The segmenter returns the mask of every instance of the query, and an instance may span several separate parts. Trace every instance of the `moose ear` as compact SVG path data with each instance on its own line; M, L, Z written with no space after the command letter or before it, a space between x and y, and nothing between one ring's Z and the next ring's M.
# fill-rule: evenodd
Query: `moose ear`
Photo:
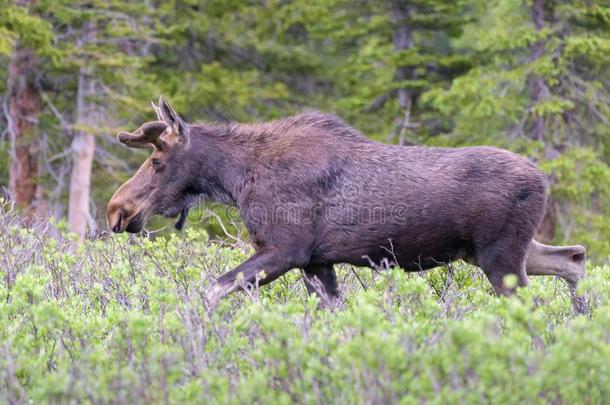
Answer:
M188 125L184 121L174 110L162 95L159 99L159 112L158 112L160 120L164 121L171 127L173 131L180 139L186 143L189 141L189 132Z
M161 115L161 111L159 107L153 102L151 100L151 103L152 107L155 112L157 116L157 119L161 121L163 119Z

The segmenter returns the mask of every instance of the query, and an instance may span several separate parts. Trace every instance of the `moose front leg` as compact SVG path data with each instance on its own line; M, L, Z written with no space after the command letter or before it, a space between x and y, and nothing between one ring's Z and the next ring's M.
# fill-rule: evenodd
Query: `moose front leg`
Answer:
M574 307L579 312L583 312L586 308L586 300L576 294L576 289L580 280L585 276L586 249L582 245L566 246L551 246L542 244L532 239L526 255L526 273L529 275L554 275L566 280L569 286Z
M321 301L322 305L332 305L339 296L336 273L332 264L318 264L305 267L303 277L308 293L318 295Z
M220 276L208 289L206 296L208 304L212 308L216 306L219 300L230 293L240 289L244 286L257 284L260 286L269 283L293 268L299 267L286 258L292 257L288 254L283 254L276 250L258 252L236 268Z

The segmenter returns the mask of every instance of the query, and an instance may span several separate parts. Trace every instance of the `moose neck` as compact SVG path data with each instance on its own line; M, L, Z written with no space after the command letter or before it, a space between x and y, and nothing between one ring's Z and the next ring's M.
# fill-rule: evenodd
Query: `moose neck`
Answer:
M221 125L217 126L203 125L192 125L191 130L193 146L198 164L193 175L195 182L193 186L195 193L200 194L208 201L219 202L238 206L243 185L250 170L254 146L253 142L244 142L244 137L249 135L242 125Z

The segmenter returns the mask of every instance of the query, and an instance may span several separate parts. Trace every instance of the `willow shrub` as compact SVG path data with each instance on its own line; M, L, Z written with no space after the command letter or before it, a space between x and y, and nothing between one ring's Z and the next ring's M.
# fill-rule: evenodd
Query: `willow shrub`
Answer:
M9 213L0 216L0 253L3 275L0 285L0 401L123 403L406 403L607 403L610 397L610 265L591 267L581 291L589 297L589 313L577 316L572 310L566 285L554 278L531 278L531 286L509 299L495 297L479 269L458 263L421 274L406 274L399 270L338 268L343 296L335 308L319 310L317 298L308 298L297 270L260 290L231 295L213 311L206 307L203 294L212 278L242 262L250 254L246 245L224 245L210 242L204 233L193 231L154 240L129 236L107 237L77 246L52 224L39 224L33 232L19 228Z

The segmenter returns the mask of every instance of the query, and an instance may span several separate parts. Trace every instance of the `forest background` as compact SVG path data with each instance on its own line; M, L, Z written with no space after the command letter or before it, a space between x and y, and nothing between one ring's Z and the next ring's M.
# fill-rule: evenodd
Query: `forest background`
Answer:
M551 196L539 238L556 243L583 243L595 259L606 259L610 251L610 3L604 1L438 0L392 1L326 0L265 1L217 0L132 1L126 0L0 0L0 184L4 200L11 199L23 214L23 223L49 218L62 221L81 238L96 236L106 229L104 214L106 203L118 185L129 177L148 154L127 149L117 143L114 135L121 130L132 130L155 117L149 102L164 94L188 121L256 121L273 119L309 109L333 112L374 140L409 145L457 146L487 144L507 148L532 158L550 178ZM220 235L218 220L236 219L235 215L202 209L191 214L191 225ZM163 226L154 222L152 230Z

